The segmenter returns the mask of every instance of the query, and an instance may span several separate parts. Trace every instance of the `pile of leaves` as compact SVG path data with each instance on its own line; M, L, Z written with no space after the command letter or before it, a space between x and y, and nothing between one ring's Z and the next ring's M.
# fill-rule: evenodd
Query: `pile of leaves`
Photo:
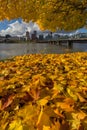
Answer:
M79 53L63 54L33 54L21 56L17 56L13 58L10 60L1 61L0 64L0 130L87 130L87 53L83 52L81 53L77 52Z

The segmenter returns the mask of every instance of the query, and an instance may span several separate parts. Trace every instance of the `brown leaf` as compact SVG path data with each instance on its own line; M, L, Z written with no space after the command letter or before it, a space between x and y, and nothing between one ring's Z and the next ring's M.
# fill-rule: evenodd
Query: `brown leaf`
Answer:
M81 103L82 102L86 102L86 100L78 93L75 94L78 96L78 97Z
M68 122L63 120L61 125L60 130L70 130Z
M85 130L83 125L81 124L78 130Z
M10 95L4 103L1 108L1 110L4 110L6 108L10 105L11 105L14 99L14 95Z
M34 99L35 100L39 99L40 94L40 90L37 88L31 88L29 93Z
M53 81L52 80L52 79L47 77L45 84L47 88L48 87L50 89L52 89L54 85Z
M33 99L31 95L27 92L25 92L25 94L22 99L26 102L31 101L33 101Z

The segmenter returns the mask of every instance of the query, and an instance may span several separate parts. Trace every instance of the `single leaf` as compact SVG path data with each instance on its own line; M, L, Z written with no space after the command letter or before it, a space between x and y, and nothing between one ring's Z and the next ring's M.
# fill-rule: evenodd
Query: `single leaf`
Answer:
M67 87L67 91L71 98L72 96L73 100L77 101L78 99L77 95L75 94L76 93L70 90L72 89L68 88Z
M79 100L81 101L79 102L86 102L86 98L85 100L81 95L82 94L76 93L76 95L77 95Z
M9 126L8 130L23 130L23 126L22 125L21 120L15 120L11 122Z
M1 110L3 110L9 106L10 104L11 106L12 101L13 103L14 97L13 95L10 95L3 105L2 104Z
M40 90L37 88L31 88L29 93L34 100L38 100L40 96Z
M48 102L48 101L50 98L50 96L48 96L44 98L39 100L38 103L38 105L45 106Z
M50 130L50 126L45 126L44 124L43 129L44 130Z
M59 116L57 117L65 118L64 115L59 112L58 108L53 111Z
M73 105L72 107L71 105L64 102L57 102L56 106L57 104L57 107L59 107L67 112L70 112L74 111Z
M81 111L77 113L77 117L79 120L83 120L86 116L87 118L87 114L82 111Z

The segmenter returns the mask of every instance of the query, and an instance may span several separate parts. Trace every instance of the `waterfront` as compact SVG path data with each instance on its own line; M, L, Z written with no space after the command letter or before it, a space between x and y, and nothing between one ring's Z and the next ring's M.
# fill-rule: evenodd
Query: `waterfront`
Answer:
M43 43L44 44L38 43L24 43L26 44L17 43L13 44L9 43L7 44L4 43L0 44L0 59L5 59L10 58L17 55L32 54L37 54L35 53L41 54L39 53L44 54L49 54L53 53L54 54L59 54L57 53L61 54L65 53L78 52L87 52L87 43L73 43L73 45L70 49L66 44L61 45L63 46L58 45Z

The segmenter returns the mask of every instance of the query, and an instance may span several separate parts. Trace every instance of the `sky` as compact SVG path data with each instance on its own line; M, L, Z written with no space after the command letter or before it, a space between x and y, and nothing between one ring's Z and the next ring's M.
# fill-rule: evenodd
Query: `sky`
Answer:
M40 31L39 26L37 24L30 21L29 23L24 22L22 19L15 19L10 21L4 20L5 21L0 21L0 35L5 36L7 34L11 35L12 36L18 36L25 35L26 31L28 31L32 33L34 30Z
M0 21L0 35L5 36L7 34L11 35L12 36L21 36L25 35L26 31L29 31L31 33L35 30L37 30L40 34L41 32L39 26L37 24L30 21L29 23L24 22L23 20L19 18L20 19L16 19L9 21L8 20ZM74 31L74 33L79 33L80 32L85 33L83 32L87 33L87 29L83 28L81 28L79 29Z

